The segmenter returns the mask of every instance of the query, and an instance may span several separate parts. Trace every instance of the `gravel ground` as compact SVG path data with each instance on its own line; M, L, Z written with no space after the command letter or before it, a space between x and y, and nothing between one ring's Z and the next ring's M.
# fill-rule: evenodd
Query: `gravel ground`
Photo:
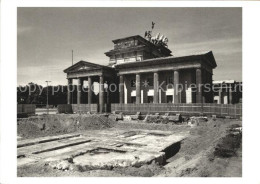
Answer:
M17 175L21 177L26 176L77 176L81 177L98 176L108 176L112 177L133 176L151 177L151 176L174 177L214 177L231 176L242 177L242 148L241 139L235 139L238 146L234 147L227 141L222 140L230 134L230 127L234 125L242 126L242 120L222 119L215 120L210 119L206 122L202 121L198 125L192 126L188 126L186 122L184 125L145 123L141 121L119 122L115 122L104 117L99 117L92 115L50 115L48 116L42 116L18 120L18 136L25 138L39 137L49 135L54 135L72 132L79 132L88 129L97 129L99 130L111 128L111 127L121 129L142 129L157 130L174 131L178 132L183 131L190 131L190 136L181 143L180 148L176 154L168 159L166 165L161 166L154 163L148 165L144 165L138 168L134 167L120 168L113 168L110 170L91 170L82 172L76 168L71 171L62 171L51 168L43 163L39 163L32 165L23 166L18 168ZM226 149L232 149L235 154L225 158L215 154L216 147L222 146Z

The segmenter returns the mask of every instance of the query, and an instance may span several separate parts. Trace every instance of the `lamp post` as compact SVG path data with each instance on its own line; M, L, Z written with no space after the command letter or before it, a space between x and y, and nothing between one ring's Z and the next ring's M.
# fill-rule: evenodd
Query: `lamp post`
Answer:
M48 99L48 83L52 81L45 81L47 84L47 114L49 114L49 110Z

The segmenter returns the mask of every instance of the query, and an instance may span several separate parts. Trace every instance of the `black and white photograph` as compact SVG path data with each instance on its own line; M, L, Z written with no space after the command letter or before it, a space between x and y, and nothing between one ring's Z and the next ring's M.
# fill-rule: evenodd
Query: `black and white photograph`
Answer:
M180 7L141 7L137 8L125 7L17 7L17 177L192 177L242 177L242 56L242 7L229 8L201 7L194 8Z

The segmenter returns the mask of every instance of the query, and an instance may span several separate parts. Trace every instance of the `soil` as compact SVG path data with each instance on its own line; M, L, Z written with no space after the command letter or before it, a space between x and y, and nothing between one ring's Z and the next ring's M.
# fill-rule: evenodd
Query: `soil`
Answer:
M60 134L81 131L88 129L107 129L111 127L121 129L143 129L156 130L175 131L177 132L190 130L190 136L180 143L180 147L177 152L173 154L167 160L164 166L153 163L139 167L116 168L112 168L108 170L88 170L83 172L76 168L72 170L63 171L51 168L51 167L40 162L36 164L19 167L17 171L18 176L68 176L103 176L116 177L129 176L156 177L156 176L177 177L242 177L242 133L234 134L230 130L235 127L242 127L242 121L231 119L209 119L209 121L201 121L195 125L189 126L185 123L181 125L169 124L146 123L142 121L123 121L115 122L104 116L100 118L96 115L49 115L23 119L18 119L18 136L25 138L29 138Z
M21 139L39 137L51 135L56 135L82 131L87 130L99 130L109 128L115 125L114 121L104 116L100 115L81 115L74 114L70 115L43 115L27 118L21 118L17 120L17 135L23 138Z
M223 141L223 139L230 136L230 128L232 128L232 125L237 125L242 126L242 122L238 120L222 119L217 119L216 121L212 120L207 122L201 123L197 126L193 127L190 132L190 136L186 140L182 142L180 150L175 156L167 160L168 164L164 166L167 169L160 174L162 176L170 176L193 177L213 177L230 176L235 177L242 176L242 143L241 145L242 139L240 138L234 140L238 141L233 143L240 145L235 149L231 144L227 145L227 141ZM216 154L216 148L222 147L230 149L235 153L229 157L224 157ZM236 171L231 169L232 167L236 167Z

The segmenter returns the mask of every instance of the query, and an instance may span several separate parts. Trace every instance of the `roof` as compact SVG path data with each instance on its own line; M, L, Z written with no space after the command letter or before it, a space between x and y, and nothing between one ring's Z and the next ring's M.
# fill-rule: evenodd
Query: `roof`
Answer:
M172 56L164 57L149 59L137 62L130 62L117 64L116 63L115 68L123 68L131 66L140 66L151 65L160 63L161 64L165 64L177 62L183 62L185 61L197 59L204 60L210 65L214 68L217 66L215 59L213 55L212 51L208 51L210 52L185 56L179 56L181 57Z
M64 73L72 72L76 70L74 69L78 69L83 71L84 70L102 69L112 69L111 67L97 64L81 60L82 61L80 61L69 67L64 70Z
M131 36L118 39L112 40L113 43L116 44L123 41L134 39L136 39L142 42L146 45L157 48L157 49L159 48L164 50L170 54L171 52L171 50L164 46L160 45L159 46L154 44L151 42L142 37L143 36L137 35L133 35L135 36ZM109 51L104 54L108 55L113 52L120 50L118 49L113 49ZM129 48L125 48L125 50L132 48L130 46ZM136 48L136 46L133 47Z
M116 44L116 43L128 40L132 39L136 39L140 40L145 39L139 35L133 35L135 36L130 36L126 37L113 40L111 41Z

